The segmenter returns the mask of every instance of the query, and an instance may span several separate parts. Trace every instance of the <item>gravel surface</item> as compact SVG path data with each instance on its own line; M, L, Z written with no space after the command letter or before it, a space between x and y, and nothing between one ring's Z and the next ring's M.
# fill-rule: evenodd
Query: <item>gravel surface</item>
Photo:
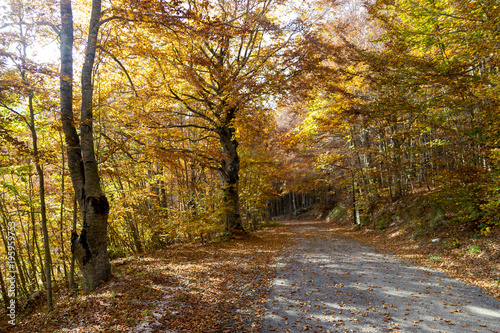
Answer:
M317 222L299 222L290 224L300 238L299 242L284 252L276 267L276 275L267 304L267 313L263 316L261 332L407 332L500 332L500 302L477 287L467 285L440 272L421 267L370 246L348 238L337 236Z

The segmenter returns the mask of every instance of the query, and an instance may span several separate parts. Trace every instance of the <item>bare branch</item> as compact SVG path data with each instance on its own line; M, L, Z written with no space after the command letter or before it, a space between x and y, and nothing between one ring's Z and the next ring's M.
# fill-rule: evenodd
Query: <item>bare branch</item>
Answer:
M104 53L108 55L118 64L125 74L134 92L136 97L138 97L138 95L137 91L129 74L126 68L125 67L118 58L108 51L103 48L102 46L98 45L97 48L104 52Z

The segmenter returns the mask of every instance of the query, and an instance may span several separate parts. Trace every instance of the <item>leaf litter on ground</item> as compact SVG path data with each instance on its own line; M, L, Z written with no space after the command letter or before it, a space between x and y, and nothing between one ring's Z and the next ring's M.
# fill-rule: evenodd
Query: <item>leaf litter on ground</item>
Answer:
M229 240L210 244L183 244L171 246L167 249L149 252L116 261L113 267L114 278L93 293L74 295L61 286L56 292L55 310L47 314L44 307L37 308L35 312L18 320L12 332L188 332L258 332L268 290L274 273L273 266L282 247L291 241L292 236L286 227L275 226Z

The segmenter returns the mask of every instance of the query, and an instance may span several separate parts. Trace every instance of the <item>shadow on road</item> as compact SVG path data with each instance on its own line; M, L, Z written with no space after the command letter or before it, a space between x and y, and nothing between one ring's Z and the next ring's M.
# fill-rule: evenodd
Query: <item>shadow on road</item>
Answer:
M407 332L500 332L500 302L476 287L467 285L440 272L421 267L354 240L337 236L323 227L321 222L290 222L290 226L301 237L301 241L283 253L276 269L277 273L270 294L267 306L268 311L262 320L262 332Z

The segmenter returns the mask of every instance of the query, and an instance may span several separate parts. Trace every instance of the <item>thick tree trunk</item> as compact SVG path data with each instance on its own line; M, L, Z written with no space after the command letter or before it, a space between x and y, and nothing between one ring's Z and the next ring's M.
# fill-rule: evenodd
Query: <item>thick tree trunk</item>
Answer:
M81 80L82 87L81 118L81 142L75 127L72 106L72 79L73 73L72 62L73 29L71 0L61 0L61 115L65 137L68 147L68 165L82 215L83 221L80 236L73 230L72 237L72 251L82 270L84 290L88 291L93 290L111 277L111 272L107 248L107 222L109 210L109 204L101 189L94 149L93 135L92 94L92 73L95 55L99 25L101 6L101 0L93 0L86 51Z
M221 126L218 130L220 141L222 145L225 156L221 168L221 174L223 182L224 200L226 215L225 221L226 225L226 230L230 232L240 232L244 230L240 213L239 196L239 181L240 159L237 151L238 143L236 139L234 138L235 130L232 125L232 121L237 110L238 109L234 108L229 111L226 119L225 126Z
M233 175L224 179L224 199L226 207L226 228L229 232L242 231L244 230L240 213L239 196L238 188L239 182L237 178Z
M75 257L82 270L83 288L87 291L96 289L99 285L108 280L111 276L111 272L107 248L107 222L109 209L109 205L105 195L98 198L90 197L85 197L85 214L83 218L83 226L79 237L73 240L72 245L72 249L75 253Z

